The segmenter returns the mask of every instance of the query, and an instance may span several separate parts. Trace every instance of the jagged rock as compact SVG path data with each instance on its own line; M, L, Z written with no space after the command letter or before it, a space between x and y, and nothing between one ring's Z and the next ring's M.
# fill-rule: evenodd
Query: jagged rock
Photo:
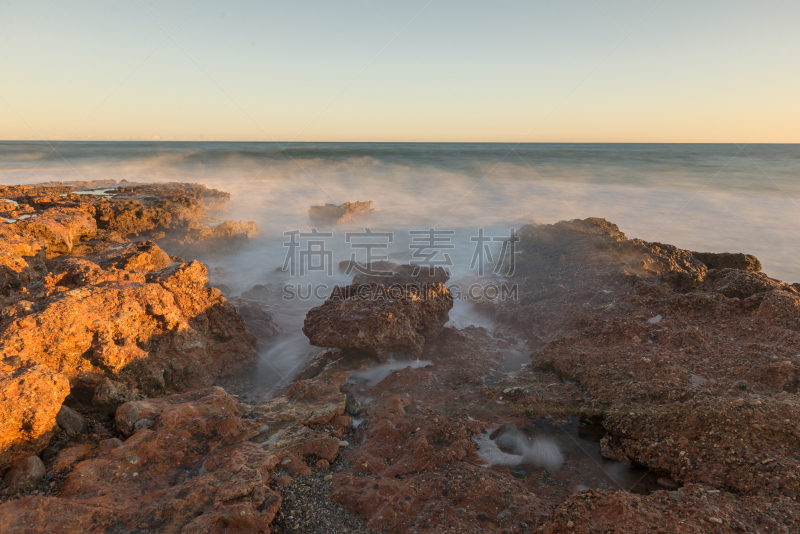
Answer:
M56 417L56 421L59 427L64 430L71 430L78 434L85 434L88 430L88 423L85 417L66 406L62 405Z
M69 391L69 384L66 378L33 361L22 361L19 357L0 357L0 470L8 466L13 459L19 455L36 455L46 447L56 427L56 416Z
M312 206L309 210L309 218L313 221L321 222L331 224L338 224L350 222L356 217L367 215L375 211L371 206L373 201L366 201L362 202L346 202L341 205L327 204L320 206Z
M694 483L728 489L740 495L776 495L800 491L800 463L788 451L794 448L800 405L796 396L800 363L796 348L800 342L800 298L792 286L744 268L709 269L690 252L666 245L628 239L607 221L593 219L521 228L515 280L519 285L519 300L482 304L501 321L514 325L537 343L534 363L580 385L586 392L586 403L606 414L602 424L609 434L603 439L604 451L617 460L646 467L683 484Z
M29 491L35 489L44 477L46 473L44 464L38 456L26 456L15 461L9 470L5 475L3 480L6 486L5 493L12 494Z
M261 423L242 417L243 411L235 399L219 388L211 388L161 399L163 408L151 429L139 429L120 446L97 448L92 456L76 465L61 487L57 497L28 497L0 504L0 532L29 532L100 533L115 529L155 532L268 532L270 524L281 503L280 494L269 489L269 473L282 458L271 451L247 440L257 434Z
M53 278L37 299L39 310L9 324L0 333L0 354L38 361L69 378L74 389L85 389L88 402L96 387L108 377L144 392L176 391L209 385L221 374L233 373L253 365L257 356L254 339L233 306L223 298L218 290L206 288L206 268L198 262L178 264L145 275L129 271L105 271L85 260L79 260L79 274Z
M710 269L736 269L757 272L761 271L762 266L759 260L754 256L741 253L719 253L697 252L692 252L692 255L702 262Z
M331 296L324 304L309 311L304 322L303 332L309 337L311 344L322 347L361 350L372 354L381 355L397 350L405 350L414 354L420 353L426 340L435 337L449 318L448 312L453 307L453 299L448 289L442 283L432 284L420 284L415 287L405 287L387 288L380 284L353 285L342 288L336 287Z
M111 267L122 270L147 272L164 269L173 263L169 256L155 243L151 241L144 241L142 242L132 243L114 248L100 255L97 262L100 267L107 269Z

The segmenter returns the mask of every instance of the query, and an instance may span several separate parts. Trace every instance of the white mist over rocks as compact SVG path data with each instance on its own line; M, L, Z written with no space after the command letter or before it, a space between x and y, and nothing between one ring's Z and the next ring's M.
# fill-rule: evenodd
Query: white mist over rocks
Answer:
M490 437L493 431L490 430L473 438L479 446L478 454L486 462L491 465L507 466L511 467L523 464L536 466L551 470L558 470L563 463L564 458L556 442L547 436L542 435L530 437L514 427L506 428L494 441Z
M233 194L225 218L256 220L265 240L259 252L232 258L243 272L243 284L284 263L283 231L310 229L307 211L310 205L372 199L376 214L347 230L365 227L407 234L395 241L394 251L408 251L408 230L433 228L463 231L464 245L453 252L457 270L467 268L474 245L468 240L481 226L498 232L536 220L545 224L572 218L603 217L617 224L628 236L667 243L691 250L743 252L758 256L767 275L790 282L800 281L800 250L793 246L800 234L800 186L796 173L800 147L793 145L757 145L740 152L736 145L665 145L525 144L512 147L503 144L345 143L298 143L284 150L272 143L147 143L90 142L62 143L54 153L46 143L0 142L0 184L109 179L142 182L176 181L201 183Z
M289 380L317 351L300 332L307 310L322 303L335 285L347 285L352 278L337 271L338 263L352 257L363 262L365 251L348 244L346 232L389 232L394 234L386 249L374 249L398 263L409 263L413 256L411 230L452 231L437 259L450 258L451 284L475 280L477 265L472 265L479 228L489 237L508 237L509 230L531 222L550 223L565 219L600 217L617 224L629 237L661 242L696 251L749 253L758 257L767 276L800 283L800 209L800 182L797 178L800 145L756 145L741 151L736 145L654 145L528 144L511 147L503 144L327 143L296 144L284 149L272 143L211 143L89 142L61 143L54 152L46 142L0 142L0 184L87 180L126 180L130 182L194 182L231 193L232 197L219 219L256 221L262 235L231 255L197 257L209 266L211 283L228 287L227 295L238 295L258 284L267 286L267 304L285 332L263 351L260 375ZM282 271L288 252L286 232L310 232L312 228L332 234L322 239L331 255L330 271L309 271L302 276ZM353 223L333 227L312 223L307 215L310 205L372 200L375 213ZM491 327L491 321L476 314L468 303L456 300L450 324L463 328L470 324ZM284 300L283 284L292 284L294 299ZM492 241L490 248L496 256L502 244Z

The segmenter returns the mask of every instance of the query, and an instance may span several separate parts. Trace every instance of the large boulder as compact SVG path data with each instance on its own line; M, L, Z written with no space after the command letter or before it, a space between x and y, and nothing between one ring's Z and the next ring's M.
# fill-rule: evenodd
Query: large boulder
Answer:
M387 286L374 283L336 287L324 304L309 311L304 322L303 332L307 335L313 345L323 347L360 350L377 355L384 355L396 350L404 350L415 355L421 353L426 339L431 339L438 335L449 318L449 311L453 305L453 297L443 283L399 285Z

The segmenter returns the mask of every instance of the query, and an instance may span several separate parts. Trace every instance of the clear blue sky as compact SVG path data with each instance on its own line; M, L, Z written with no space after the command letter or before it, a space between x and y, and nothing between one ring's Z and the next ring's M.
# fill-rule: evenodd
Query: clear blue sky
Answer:
M445 141L800 142L800 1L608 1L348 1L224 2L215 0L131 1L0 1L0 139L183 139L313 141Z

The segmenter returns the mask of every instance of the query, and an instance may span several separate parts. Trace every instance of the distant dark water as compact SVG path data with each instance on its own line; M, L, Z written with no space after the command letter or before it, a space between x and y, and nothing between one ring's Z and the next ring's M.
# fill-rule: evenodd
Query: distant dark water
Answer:
M277 237L288 229L308 227L307 210L311 204L372 199L378 211L371 224L395 230L430 224L465 230L478 225L497 227L591 216L604 217L618 224L629 236L665 242L691 249L750 252L759 256L769 276L800 282L800 159L800 145L664 144L548 144L346 143L294 143L283 147L270 143L182 142L68 142L60 145L41 142L0 142L0 184L82 180L176 181L204 183L233 193L231 212L238 217L257 220L266 235Z

